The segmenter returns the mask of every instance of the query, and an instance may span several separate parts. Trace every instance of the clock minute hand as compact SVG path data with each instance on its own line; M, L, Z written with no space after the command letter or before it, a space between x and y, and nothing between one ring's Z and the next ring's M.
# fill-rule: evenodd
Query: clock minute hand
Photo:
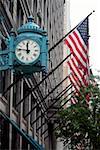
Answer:
M28 49L28 41L26 45L27 51Z
M29 45L28 41L26 45L27 51L26 49L27 53L27 55L30 51L28 48L28 43Z

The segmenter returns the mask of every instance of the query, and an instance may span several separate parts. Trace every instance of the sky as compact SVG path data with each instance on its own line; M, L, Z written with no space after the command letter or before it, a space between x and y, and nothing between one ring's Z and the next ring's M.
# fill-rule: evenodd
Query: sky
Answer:
M69 0L70 2L70 16L71 26L71 30L74 27L81 21L89 14L94 10L96 11L89 17L89 36L90 34L89 43L89 50L90 62L90 66L92 69L94 75L100 75L100 0Z

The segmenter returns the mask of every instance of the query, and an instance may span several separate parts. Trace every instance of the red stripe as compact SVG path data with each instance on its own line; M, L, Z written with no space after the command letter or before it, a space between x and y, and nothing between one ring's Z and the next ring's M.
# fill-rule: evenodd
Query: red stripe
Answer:
M71 104L76 104L77 102L78 101L74 98L71 98Z
M78 89L73 81L69 75L69 77L70 81L73 85L77 93L79 94L79 90Z
M86 67L85 67L77 56L76 54L75 56L75 52L74 54L73 49L67 39L65 39L65 42L67 46L68 46L72 53L75 57L78 63L80 63L80 64L85 71L86 71Z
M80 39L75 31L73 31L73 33L77 40L82 49L83 49L84 53L88 54L87 53L87 50L85 49L83 44L81 43Z
M73 78L79 87L81 86L79 79L73 72L72 74L71 74Z
M70 34L69 37L75 47L76 50L79 54L83 60L85 63L86 61L86 59L81 52L74 40L72 36ZM74 50L73 51L74 53Z
M74 59L72 57L72 61L78 73L79 73L84 84L87 85L86 81L84 77L85 72L84 70L83 75L80 70L75 63Z
M77 76L78 78L80 77L82 79L83 82L82 84L84 83L86 85L86 81L84 80L84 77L77 66L76 65L73 59L71 59L70 61L67 62L70 68L74 74L76 74L73 68L75 68L78 74L78 76ZM72 61L72 65L71 65L71 63L69 62ZM72 65L74 65L72 66ZM78 76L80 76L78 77ZM80 82L82 82L80 81Z
M87 94L86 97L86 102L89 103L90 99L90 94Z
M81 77L82 79L83 77L83 76L76 64L73 58L71 60L75 68Z
M72 71L72 72L76 73L75 72L73 68L70 63L69 61L68 64L70 68ZM82 77L81 76L81 78L82 78Z

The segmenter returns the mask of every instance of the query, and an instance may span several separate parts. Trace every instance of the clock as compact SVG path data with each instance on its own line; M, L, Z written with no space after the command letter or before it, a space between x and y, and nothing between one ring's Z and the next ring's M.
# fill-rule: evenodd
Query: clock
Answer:
M33 63L35 61L39 58L40 54L40 48L39 44L35 41L30 39L26 39L24 40L23 40L17 44L15 51L16 58L22 63L27 64Z

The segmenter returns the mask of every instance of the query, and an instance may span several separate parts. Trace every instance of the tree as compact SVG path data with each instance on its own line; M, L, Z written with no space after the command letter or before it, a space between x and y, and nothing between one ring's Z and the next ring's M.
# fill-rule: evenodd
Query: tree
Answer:
M95 81L93 84L93 79L90 85L86 87L82 87L80 90L80 94L77 96L74 97L77 98L77 103L65 109L62 109L59 113L58 121L60 122L56 132L57 137L61 137L62 139L66 140L66 143L69 143L71 150L77 150L78 148L81 150L87 150L85 149L94 150L99 150L100 148L100 91L99 87L96 83ZM88 98L89 100L89 104L88 106L86 102Z

